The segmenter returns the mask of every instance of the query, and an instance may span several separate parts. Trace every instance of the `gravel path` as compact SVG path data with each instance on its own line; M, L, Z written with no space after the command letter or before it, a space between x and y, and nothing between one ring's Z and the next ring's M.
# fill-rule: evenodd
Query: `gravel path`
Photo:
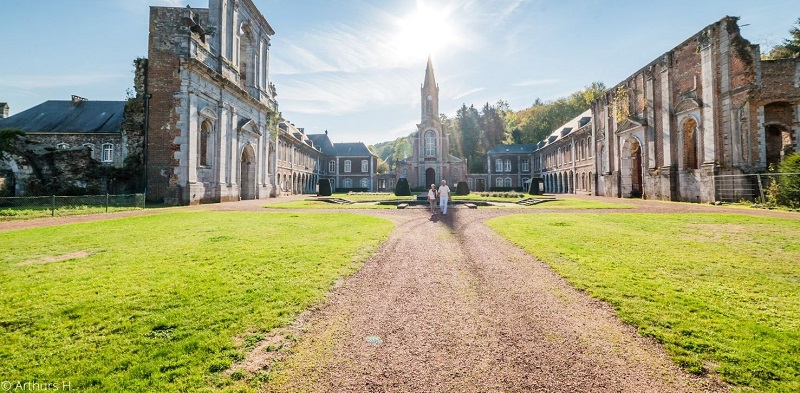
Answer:
M676 392L725 391L726 387L713 379L690 376L671 363L660 346L637 335L634 329L619 322L611 308L570 287L547 267L494 233L482 221L506 211L453 209L445 220L433 220L424 209L402 211L372 211L363 213L387 217L397 222L397 229L381 249L364 267L330 295L326 304L311 317L292 354L275 375L269 391L321 391L482 392L493 391L548 392Z

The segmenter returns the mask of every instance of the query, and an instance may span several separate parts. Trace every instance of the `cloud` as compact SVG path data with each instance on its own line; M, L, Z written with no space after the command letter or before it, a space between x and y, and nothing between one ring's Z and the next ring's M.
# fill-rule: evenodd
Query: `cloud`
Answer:
M514 83L512 85L517 87L521 87L540 86L553 85L557 84L562 81L558 79L534 79L532 80L527 80Z
M480 88L476 88L463 92L455 92L453 97L450 99L454 100L458 100L472 94L485 90L485 88L483 87L478 87Z

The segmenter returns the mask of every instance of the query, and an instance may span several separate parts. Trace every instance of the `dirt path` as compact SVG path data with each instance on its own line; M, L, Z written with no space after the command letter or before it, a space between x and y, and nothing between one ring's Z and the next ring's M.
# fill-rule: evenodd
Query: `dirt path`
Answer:
M572 288L541 263L509 243L483 224L484 219L504 213L494 210L453 210L446 220L433 221L425 210L368 212L395 220L399 226L375 257L330 296L326 305L313 316L290 358L273 375L270 391L327 391L476 392L498 391L553 392L676 392L725 391L725 387L717 382L689 375L672 364L659 346L638 336L632 328L619 322L609 307Z

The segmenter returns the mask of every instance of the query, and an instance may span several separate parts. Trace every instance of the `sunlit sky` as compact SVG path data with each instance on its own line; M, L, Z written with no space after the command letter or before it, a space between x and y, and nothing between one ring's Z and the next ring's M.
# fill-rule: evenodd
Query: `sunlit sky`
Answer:
M516 111L531 105L537 97L548 101L566 95L598 80L610 87L724 15L739 16L744 38L767 47L780 43L800 15L797 0L675 0L654 2L638 0L601 1L451 0L253 0L276 31L270 53L270 79L277 87L279 107L284 117L312 134L328 130L334 142L363 142L371 144L410 134L419 120L419 94L428 54L432 56L440 91L440 111L452 117L462 103L478 105L503 99ZM0 102L9 102L12 115L47 100L67 100L73 94L93 100L123 100L132 83L132 59L147 55L149 5L207 7L208 0L0 0L0 25L2 56L0 63Z

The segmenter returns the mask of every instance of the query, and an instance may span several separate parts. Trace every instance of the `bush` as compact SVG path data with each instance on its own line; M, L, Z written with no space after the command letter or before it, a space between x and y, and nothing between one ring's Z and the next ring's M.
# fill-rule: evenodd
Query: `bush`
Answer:
M455 196L456 195L469 195L470 191L468 186L466 182L465 181L461 181L457 183Z
M332 189L330 181L330 179L320 179L318 182L318 195L321 196L331 196L332 194Z
M411 196L410 188L409 187L408 180L405 178L402 178L398 179L397 184L395 190L395 195L398 196Z
M359 188L340 188L336 189L337 193L349 193L351 192L356 193L361 193L370 191L366 188L361 187Z
M528 193L531 195L537 195L541 194L541 191L539 187L540 178L532 178L529 186Z
M778 183L779 193L777 196L777 203L794 208L800 207L800 154L793 154L786 157L780 164L778 168L779 173L785 173L778 178Z

